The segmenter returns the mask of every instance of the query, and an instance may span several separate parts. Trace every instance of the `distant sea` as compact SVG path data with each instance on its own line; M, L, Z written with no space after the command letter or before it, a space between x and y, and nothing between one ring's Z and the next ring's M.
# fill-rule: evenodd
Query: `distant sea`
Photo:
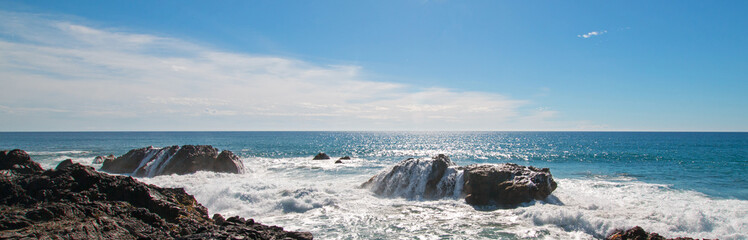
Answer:
M599 239L614 229L640 226L668 237L688 236L701 238L744 239L748 237L748 133L628 132L6 132L0 134L0 149L24 149L45 168L51 168L65 159L97 167L91 160L98 155L122 155L135 148L191 144L212 145L222 150L230 150L241 157L247 170L243 175L205 172L138 179L145 182L165 187L183 187L213 213L244 216L266 224L279 225L291 230L311 231L317 239ZM374 175L407 158L426 158L445 153L459 165L508 162L550 169L559 186L553 195L557 201L537 201L512 209L473 207L458 198L429 201L379 197L358 186ZM311 158L319 152L326 152L333 160L315 161ZM341 156L353 157L344 164L333 164Z

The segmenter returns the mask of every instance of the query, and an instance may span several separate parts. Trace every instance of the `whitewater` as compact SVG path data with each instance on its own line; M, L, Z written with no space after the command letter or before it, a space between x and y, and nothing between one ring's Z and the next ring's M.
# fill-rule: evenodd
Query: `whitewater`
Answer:
M748 134L590 133L392 133L302 132L298 133L96 133L0 134L0 148L24 148L47 169L66 159L98 167L92 160L97 155L122 155L129 149L149 146L164 147L181 144L211 144L223 150L231 150L241 157L246 170L241 174L202 172L193 174L144 177L137 180L160 186L184 188L213 214L238 215L291 230L311 231L317 239L600 239L615 229L639 226L667 237L689 236L699 238L748 239L748 200L746 196L746 165ZM418 187L425 178L417 171L402 174L403 182L410 182L414 187L395 191L387 196L378 196L360 185L406 158L428 158L438 154L447 154L458 165L507 162L550 168L558 187L549 198L524 204L516 208L476 207L466 204L456 188L452 194L438 200L422 200ZM311 159L319 151L326 151L333 159L321 161ZM459 171L452 169L450 181L462 181ZM335 159L348 155L353 159L335 165Z

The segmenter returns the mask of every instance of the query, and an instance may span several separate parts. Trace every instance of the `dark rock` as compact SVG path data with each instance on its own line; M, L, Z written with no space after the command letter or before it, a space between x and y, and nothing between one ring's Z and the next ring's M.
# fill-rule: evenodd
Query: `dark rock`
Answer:
M242 219L242 221L230 224L219 215L209 218L207 210L181 188L163 188L139 182L131 177L109 175L97 171L91 167L64 161L53 170L16 174L13 180L0 177L0 239L242 239L313 239L310 233L286 232L281 227L267 226L243 218L233 217L228 219ZM24 159L25 151L12 153L13 161ZM28 158L24 166L39 166ZM25 167L2 171L28 170L34 167ZM3 161L8 157L7 151L2 153Z
M130 151L124 155L113 159L106 159L103 164L100 170L115 173L119 173L130 174L138 177L174 174L187 174L199 171L211 171L218 172L239 173L243 172L244 168L242 161L230 151L225 150L219 153L217 148L207 145L185 145L181 147L175 146L163 148L155 148L151 147L136 149Z
M58 164L58 166L54 169L56 170L60 170L64 168L66 168L73 165L73 163L71 159L67 159Z
M465 167L463 192L467 203L473 205L487 205L491 204L508 205L513 205L525 202L544 199L550 195L552 191L556 189L557 185L549 171L537 171L537 168L521 166L516 164L508 163L503 164L492 164L470 165Z
M341 160L348 160L352 159L348 156L343 156L345 157L342 157L335 161L336 164L341 164L344 162Z
M6 150L0 152L0 170L7 170L12 172L12 174L33 174L42 172L43 168L37 163L31 160L29 155L25 151L16 149L10 151Z
M313 160L326 160L331 158L325 153L321 152L314 156Z
M109 156L99 156L95 157L93 161L91 162L94 164L102 164L106 161L108 160L110 161L116 159L116 156L112 155L107 155Z
M548 168L540 169L508 163L504 164L485 164L460 167L454 164L447 156L441 154L431 159L414 159L410 158L375 176L361 186L369 188L377 195L393 197L402 197L414 199L435 199L447 197L464 197L467 203L473 205L498 205L504 207L531 201L535 199L540 200L547 198L557 186Z
M608 240L694 240L694 238L686 237L682 237L674 238L670 239L663 237L656 233L648 233L642 228L638 226L625 230L619 229L614 231L605 238Z

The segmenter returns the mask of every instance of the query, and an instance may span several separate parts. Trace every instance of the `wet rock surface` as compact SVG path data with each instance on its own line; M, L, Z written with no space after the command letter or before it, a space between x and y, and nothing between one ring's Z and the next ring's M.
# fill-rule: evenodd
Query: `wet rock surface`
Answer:
M362 185L362 187L369 188L377 195L418 199L435 199L447 197L464 197L467 203L473 205L483 205L512 206L529 201L546 199L557 186L548 168L541 169L509 163L501 164L479 164L460 167L451 161L448 156L441 154L431 159L409 159L402 161L391 168L373 177Z
M163 188L139 182L131 177L114 176L99 172L91 167L73 163L68 160L62 162L53 170L44 170L21 150L0 152L0 170L3 174L0 178L0 239L312 239L312 234L304 232L288 232L279 227L264 225L238 217L224 219L218 215L212 219L208 217L207 210L181 188Z
M480 164L466 166L464 169L464 184L463 191L467 203L473 205L486 205L490 204L511 205L527 202L534 200L542 200L549 196L556 188L557 184L553 179L549 169L547 168L540 169L530 166L523 166L511 163L506 163L502 164Z
M162 148L157 148L149 147L131 150L120 157L105 159L100 170L112 173L129 174L139 177L151 177L159 175L180 174L187 174L199 171L207 171L233 173L240 173L244 171L244 167L242 161L233 152L225 150L219 153L219 150L209 145L186 145L182 146L174 146Z
M454 196L454 191L458 176L458 172L455 167L448 171L450 166L457 166L446 155L439 155L430 159L418 159L410 158L399 163L392 167L389 171L383 172L373 177L362 185L362 187L369 188L376 194L381 196L400 197L415 199L436 199Z

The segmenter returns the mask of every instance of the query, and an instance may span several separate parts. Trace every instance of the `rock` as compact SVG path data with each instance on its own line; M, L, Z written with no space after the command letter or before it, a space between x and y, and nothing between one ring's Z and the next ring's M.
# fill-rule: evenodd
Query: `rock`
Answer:
M113 155L110 155L106 156L99 156L95 157L93 161L91 162L94 164L103 164L105 161L110 160L114 160L116 157Z
M470 165L465 167L463 192L467 203L473 205L487 205L491 204L508 205L513 205L534 200L540 200L544 199L550 195L552 191L556 189L557 185L548 169L539 169L532 167L527 167L509 163L503 164L490 164Z
M15 149L10 151L6 150L0 152L0 170L7 170L9 174L33 174L42 172L43 168L37 163L31 160L29 155L24 151L19 149Z
M56 170L60 170L69 167L73 165L73 163L71 159L67 159L58 164L58 166L54 169Z
M288 232L279 227L262 225L251 219L247 220L236 217L228 218L243 220L231 222L219 215L209 218L207 210L181 188L163 188L139 182L131 177L109 175L97 171L93 168L65 160L53 170L41 171L19 174L11 181L0 177L0 239L312 239L311 233L295 232ZM7 152L3 152L2 161L6 161ZM12 156L21 156L26 155L16 152ZM32 161L24 163L32 165L37 164Z
M455 196L455 187L461 174L461 170L446 156L441 154L431 159L418 159L410 158L402 161L390 169L375 176L362 185L362 187L370 188L377 195L393 197L402 197L412 199L435 199Z
M159 175L180 174L187 174L199 171L208 171L234 173L242 173L244 169L242 161L230 151L225 150L219 153L217 149L208 145L186 145L182 146L174 146L162 148L155 148L151 147L136 149L130 151L124 155L113 159L105 159L100 170L113 173L128 174L138 177L151 177Z
M435 199L449 197L457 198L464 197L467 203L473 205L496 205L504 207L531 201L546 199L557 186L548 168L540 169L508 163L502 164L483 164L460 167L453 163L447 156L441 154L431 159L416 159L410 158L375 176L362 185L362 187L369 188L377 195L392 197L402 197L412 199Z
M317 154L313 159L314 160L326 160L331 158L325 153L321 152Z
M670 239L663 237L656 233L648 233L642 228L638 226L633 227L627 230L615 230L605 238L608 240L694 240L693 238L687 237L681 237Z
M352 159L348 156L343 156L345 157L342 157L335 161L335 164L341 164L344 162L341 160L348 160Z

